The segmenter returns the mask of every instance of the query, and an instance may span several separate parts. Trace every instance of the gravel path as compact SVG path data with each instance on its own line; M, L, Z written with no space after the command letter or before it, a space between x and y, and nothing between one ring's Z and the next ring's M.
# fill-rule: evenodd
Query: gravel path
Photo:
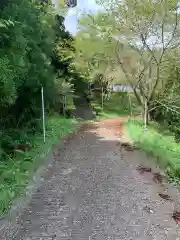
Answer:
M150 185L146 184L142 179L132 168L128 163L126 153L120 150L118 143L117 129L113 129L113 122L105 121L100 123L92 125L69 141L67 147L63 150L56 151L54 155L54 161L48 175L42 185L34 196L28 208L23 214L19 221L18 225L19 229L15 235L7 240L75 240L137 240L163 240L167 239L174 240L178 240L178 228L171 216L172 212L172 204L164 202L156 196L153 196ZM147 211L149 206L153 211Z

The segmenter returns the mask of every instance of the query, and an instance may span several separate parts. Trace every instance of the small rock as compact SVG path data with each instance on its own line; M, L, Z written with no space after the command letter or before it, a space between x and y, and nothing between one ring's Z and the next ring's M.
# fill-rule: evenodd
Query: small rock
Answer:
M150 213L154 213L152 209L150 207L146 206L143 208L146 212Z

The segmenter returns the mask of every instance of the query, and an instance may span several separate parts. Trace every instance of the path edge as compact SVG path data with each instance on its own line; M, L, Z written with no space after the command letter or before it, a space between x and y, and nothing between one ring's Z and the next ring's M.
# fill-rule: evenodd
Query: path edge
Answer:
M52 145L46 153L47 154L43 154L38 158L40 159L44 158L43 162L35 172L33 176L29 181L23 192L23 195L18 197L17 198L13 200L12 205L8 213L1 217L0 218L0 236L2 236L7 233L4 232L10 230L11 228L11 234L15 235L14 234L17 230L17 220L23 213L30 203L34 194L37 192L38 188L42 185L45 180L45 177L47 177L49 170L49 169L53 163L54 163L55 159L54 153L56 149L60 150L60 151L65 149L68 145L71 140L73 140L76 135L84 130L89 124L87 123L78 123L77 125L77 129L70 134L60 139L59 138L59 143L57 144Z

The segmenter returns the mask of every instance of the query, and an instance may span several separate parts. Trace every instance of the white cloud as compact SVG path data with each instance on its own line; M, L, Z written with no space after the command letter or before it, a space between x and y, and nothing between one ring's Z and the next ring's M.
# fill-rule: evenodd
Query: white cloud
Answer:
M90 13L90 12L94 14L99 10L100 10L100 6L97 5L95 1L96 0L77 0L77 6L69 9L65 19L65 25L68 31L69 30L72 34L76 34L77 30L78 18L80 14L85 13Z
M93 14L98 13L96 12L102 8L100 6L96 4L95 0L77 0L77 6L73 8L69 8L69 9L66 15L65 20L65 25L66 29L72 33L74 35L75 35L77 31L78 17L83 13L91 13ZM58 0L52 0L52 3L56 5L57 7L58 3Z

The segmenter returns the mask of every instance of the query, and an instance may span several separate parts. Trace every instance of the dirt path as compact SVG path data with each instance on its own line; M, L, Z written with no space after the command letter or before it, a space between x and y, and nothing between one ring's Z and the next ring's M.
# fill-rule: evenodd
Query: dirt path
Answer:
M28 208L24 213L16 225L17 231L13 236L5 237L5 233L1 239L16 240L54 240L121 240L125 239L140 240L164 240L168 239L173 240L178 240L178 233L179 229L172 218L173 204L162 200L154 191L153 185L148 181L144 181L134 168L134 165L129 163L129 156L133 161L133 155L121 149L118 144L123 125L121 120L107 120L97 124L93 124L81 132L71 139L65 149L56 151L54 157L54 161L48 175L42 185L34 196Z

